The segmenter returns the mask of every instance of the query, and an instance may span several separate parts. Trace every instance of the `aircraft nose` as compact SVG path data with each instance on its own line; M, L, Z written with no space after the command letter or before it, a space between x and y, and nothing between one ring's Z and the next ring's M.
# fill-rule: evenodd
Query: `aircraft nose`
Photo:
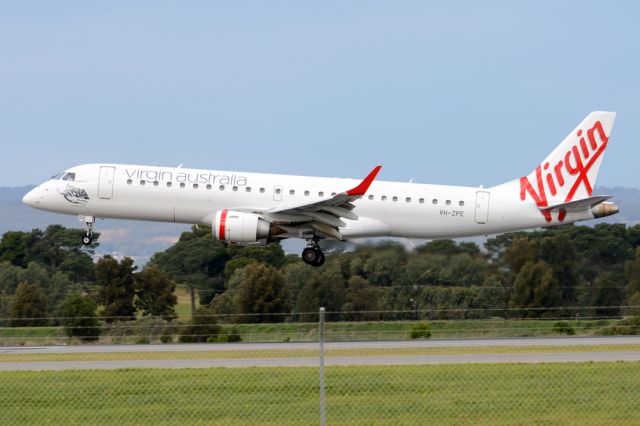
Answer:
M39 190L40 189L36 187L30 191L23 197L22 202L27 205L31 207L37 207L40 201Z

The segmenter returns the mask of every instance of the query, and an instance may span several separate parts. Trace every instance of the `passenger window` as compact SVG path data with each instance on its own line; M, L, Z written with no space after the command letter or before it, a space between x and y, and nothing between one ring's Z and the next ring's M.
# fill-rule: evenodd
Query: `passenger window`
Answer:
M206 187L207 190L211 190L212 189L212 185L211 184L207 184Z
M183 188L185 188L185 183L180 183L180 187Z
M281 194L282 190L281 192L281 188L276 188L275 193L277 194Z
M198 189L198 184L193 184L193 189Z
M251 187L246 187L245 190L247 192L251 192Z
M260 188L259 192L262 193L266 192L265 191L265 188Z
M309 196L310 194L311 193L307 190L305 190L304 193L305 196Z
M319 191L318 194L319 197L323 197L324 196L324 192L323 191Z
M145 180L141 180L140 183L141 186L144 186L146 184Z
M460 201L459 204L459 206L463 207L465 203L463 202L465 201Z
M451 200L446 200L446 205L451 205Z
M237 186L233 186L232 189L235 193L236 192L238 191L238 187Z
M338 194L336 192L332 192L331 195L333 197L334 197Z
M373 195L369 195L368 198L370 200L374 200L374 196Z
M437 199L433 199L432 202L432 204L436 205L438 204L438 200Z
M406 201L407 203L411 203L411 197L406 197Z
M172 182L170 181L169 180L166 184L167 187L171 187L172 186Z
M225 190L225 186L224 185L220 185L219 188L220 191L224 191Z
M397 196L393 196L392 199L393 202L397 202L398 201L398 197Z
M128 179L127 182L128 185L131 185L132 184L132 180L130 179Z
M420 204L424 204L425 200L424 198L420 198L419 201Z
M153 184L156 188L159 184L159 183L157 180L153 182Z
M385 195L384 194L381 198L382 201L386 201L387 200L387 196Z
M293 189L289 191L290 195L295 195L295 189L294 191Z

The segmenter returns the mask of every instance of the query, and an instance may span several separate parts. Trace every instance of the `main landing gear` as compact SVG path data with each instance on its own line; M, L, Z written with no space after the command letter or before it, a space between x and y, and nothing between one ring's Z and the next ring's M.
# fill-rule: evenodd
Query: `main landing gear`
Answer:
M318 267L324 264L325 260L325 256L318 244L316 240L312 240L308 242L308 246L303 250L302 254L302 258L305 263L315 267Z
M79 220L84 222L85 224L84 228L85 232L82 238L82 244L88 246L92 244L93 240L93 235L92 231L95 221L95 217L91 216L79 216Z

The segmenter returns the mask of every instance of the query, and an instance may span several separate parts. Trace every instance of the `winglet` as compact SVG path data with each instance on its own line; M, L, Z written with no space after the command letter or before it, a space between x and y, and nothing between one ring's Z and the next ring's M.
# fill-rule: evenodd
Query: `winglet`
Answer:
M364 195L382 167L381 165L378 165L369 173L359 185L345 192L349 196L360 196Z

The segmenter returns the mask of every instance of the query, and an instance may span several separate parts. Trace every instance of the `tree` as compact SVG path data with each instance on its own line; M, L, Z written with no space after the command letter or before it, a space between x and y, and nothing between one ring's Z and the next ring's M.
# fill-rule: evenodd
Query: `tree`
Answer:
M380 296L380 289L371 286L368 281L361 277L357 276L352 276L347 282L346 302L341 309L345 312L345 319L350 320L370 320L378 318L380 313L370 312L380 310L379 298Z
M98 286L97 301L105 307L101 313L107 322L111 322L119 320L135 320L134 297L135 290L133 273L135 269L132 258L126 257L119 262L110 256L106 255L97 262L96 269L96 281Z
M210 310L201 307L196 311L196 315L192 316L190 323L182 327L180 338L180 342L187 343L206 342L212 338L215 339L222 333L222 326L218 325L214 315Z
M522 236L513 240L510 245L508 245L504 252L502 259L512 272L518 274L523 266L528 262L535 262L536 258L536 250L534 244L526 237Z
M631 295L640 292L640 248L637 248L633 259L626 262L625 265L625 272L626 278L628 282L628 294Z
M558 311L551 310L547 311L542 308L551 308L561 306L562 300L562 296L558 281L554 276L553 271L545 262L541 261L533 262L528 260L522 267L516 278L509 304L510 308L521 309L525 309L520 316L533 317L556 315Z
M135 307L142 311L142 315L160 316L169 321L177 317L174 308L177 303L177 298L174 293L176 285L169 277L167 273L156 267L151 265L146 267L143 271L134 275L135 283L135 292L136 298L135 303Z
M603 272L596 278L594 283L595 291L595 296L593 303L596 307L595 314L601 316L617 316L621 315L621 311L620 307L624 304L627 298L624 290L625 284L625 278L621 268Z
M243 279L239 285L235 294L235 301L240 313L247 314L253 314L249 316L244 320L251 322L281 322L285 319L284 315L275 315L289 312L290 308L287 303L287 293L283 275L273 267L258 263L251 263L235 273L242 271L243 275Z
M46 299L39 286L23 282L18 285L12 307L10 325L14 327L35 326L41 326L46 324Z
M60 321L64 328L65 334L69 337L77 337L84 341L94 341L98 340L101 332L101 327L100 323L96 317L96 311L97 307L94 301L90 298L77 293L73 293L68 295L62 302L57 313L61 317Z
M299 293L296 303L296 312L301 313L317 313L320 307L324 307L329 312L335 312L340 311L345 301L346 292L344 280L338 264L332 260L331 262L327 262L321 271L316 271ZM302 321L309 321L318 316L314 314L312 315L301 315ZM336 318L338 315L328 315L328 317Z
M60 270L67 273L76 281L92 281L94 277L94 266L90 255L93 254L93 249L98 246L97 240L99 237L99 233L94 233L94 243L88 248L82 245L81 240L82 230L76 229L68 229L60 225L50 225L44 232L38 229L27 232L6 232L0 241L0 261L8 261L17 266L25 267L32 262L37 262L51 270Z
M156 253L152 258L150 264L157 266L167 272L177 282L187 284L190 290L192 315L195 315L196 305L196 289L205 290L210 298L200 302L209 303L215 294L223 290L224 281L221 279L226 263L230 258L224 243L213 239L211 235L211 228L194 226L191 231L182 233L178 242L163 252Z

